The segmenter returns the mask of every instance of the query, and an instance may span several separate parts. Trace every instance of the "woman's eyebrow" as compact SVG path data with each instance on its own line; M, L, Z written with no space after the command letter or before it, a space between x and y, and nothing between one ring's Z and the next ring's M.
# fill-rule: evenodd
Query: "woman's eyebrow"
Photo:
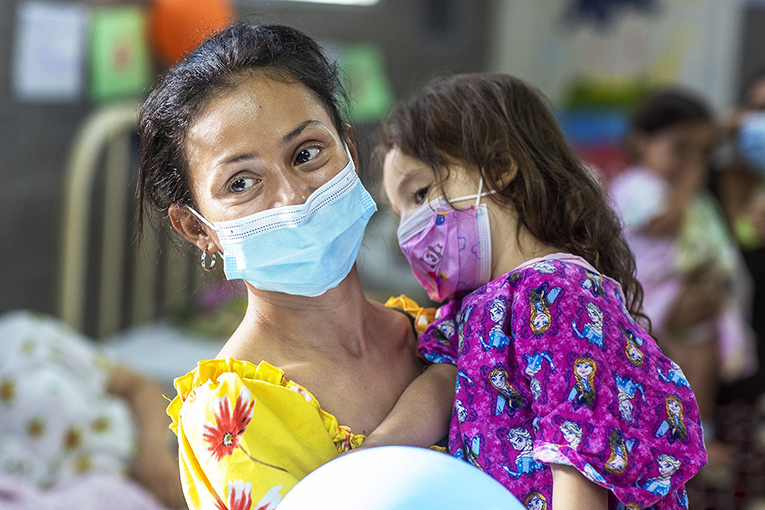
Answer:
M295 128L282 137L280 144L283 147L290 143L295 138L301 134L308 126L315 125L323 126L324 124L317 120L310 119L303 122ZM252 160L260 158L259 154L253 152L248 153L238 154L227 158L217 163L216 166L219 166L227 164L235 163L246 160Z
M308 126L316 124L323 126L323 123L317 120L310 119L303 122L285 135L283 137L280 143L282 147L285 146L291 142L295 138L301 134Z

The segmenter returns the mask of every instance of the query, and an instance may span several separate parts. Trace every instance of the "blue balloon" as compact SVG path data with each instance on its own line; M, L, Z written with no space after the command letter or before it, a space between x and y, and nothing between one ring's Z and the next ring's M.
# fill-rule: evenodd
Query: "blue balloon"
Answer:
M291 490L279 505L279 510L303 510L311 508L330 508L334 510L459 510L470 509L493 510L525 510L523 505L497 481L471 465L446 454L421 448L398 446L387 446L362 450L344 455L322 466L308 475Z
M738 138L738 148L740 153L743 158L752 168L760 173L765 175L765 113L753 113L747 115L744 119L739 129Z

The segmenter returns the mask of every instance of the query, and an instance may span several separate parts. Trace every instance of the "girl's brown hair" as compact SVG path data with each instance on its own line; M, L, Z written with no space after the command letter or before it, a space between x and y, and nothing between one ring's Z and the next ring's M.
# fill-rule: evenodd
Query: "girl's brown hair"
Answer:
M623 236L620 222L608 204L603 190L590 171L575 155L567 143L541 93L521 80L505 74L463 74L433 81L408 102L401 105L383 125L383 142L387 150L396 147L405 154L419 159L432 168L440 184L446 177L449 164L456 161L479 170L488 188L497 191L490 197L500 204L513 207L518 215L520 224L541 242L582 257L599 271L620 283L625 294L627 308L633 316L646 319L642 312L643 289L636 278L634 258ZM507 177L515 168L518 173L508 182Z

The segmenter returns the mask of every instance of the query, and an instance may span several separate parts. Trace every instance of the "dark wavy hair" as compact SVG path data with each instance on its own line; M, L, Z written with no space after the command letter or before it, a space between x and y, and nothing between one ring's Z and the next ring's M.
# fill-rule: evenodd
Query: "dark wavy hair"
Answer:
M195 50L158 80L140 109L139 130L141 141L138 193L139 201L139 232L145 215L145 205L153 206L165 217L170 206L174 203L188 205L194 204L188 184L188 162L184 149L186 134L196 117L214 95L234 88L253 73L262 73L269 78L289 83L295 82L303 84L315 95L327 112L340 136L346 140L348 131L344 109L348 102L347 94L341 84L336 63L328 59L315 41L297 29L281 25L254 25L236 23L220 31L200 44Z
M432 168L441 187L447 175L449 163L459 162L478 170L489 188L498 191L490 197L499 204L512 207L517 211L519 223L541 242L582 257L599 271L620 283L625 293L627 308L633 316L646 319L642 311L643 290L635 275L636 270L634 257L623 236L620 221L608 203L603 190L590 171L575 155L564 138L555 119L540 92L517 78L504 74L463 74L433 81L395 111L385 122L383 128L383 143L386 149L396 147L405 154L419 159ZM508 174L517 168L516 176L508 182Z

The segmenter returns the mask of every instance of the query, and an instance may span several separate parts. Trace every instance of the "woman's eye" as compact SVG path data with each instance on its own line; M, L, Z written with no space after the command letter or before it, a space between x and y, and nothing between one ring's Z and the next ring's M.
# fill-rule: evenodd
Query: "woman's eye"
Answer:
M414 193L414 197L415 203L419 205L419 204L423 203L426 198L427 198L429 190L429 187L426 186L419 189Z
M245 191L250 188L256 184L256 179L248 177L238 177L231 182L230 187L231 191L239 193Z
M300 150L296 155L295 160L297 164L303 164L315 158L321 151L321 149L317 147L308 147Z

